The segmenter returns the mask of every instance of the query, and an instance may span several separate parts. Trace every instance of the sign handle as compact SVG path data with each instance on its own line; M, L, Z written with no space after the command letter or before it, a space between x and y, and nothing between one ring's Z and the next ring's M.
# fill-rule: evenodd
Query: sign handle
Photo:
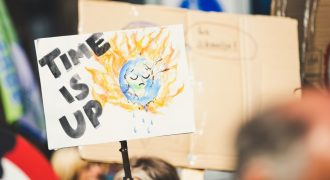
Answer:
M118 150L120 151L122 155L123 165L125 176L124 175L123 180L133 180L131 173L129 158L128 153L128 149L127 142L126 140L124 141L120 141L121 145L121 148Z

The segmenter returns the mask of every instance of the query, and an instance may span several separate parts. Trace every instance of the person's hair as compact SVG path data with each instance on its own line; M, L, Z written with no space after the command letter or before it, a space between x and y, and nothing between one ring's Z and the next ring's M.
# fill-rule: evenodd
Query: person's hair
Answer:
M109 168L109 164L105 163L96 162L92 162L81 159L77 148L76 147L72 147L70 148L65 148L55 151L51 159L51 163L55 172L59 178L59 179L64 180L72 180L96 178L101 179L106 179L106 175L108 172Z
M77 148L64 148L55 151L51 159L51 163L56 173L61 180L69 180L76 179L77 177L77 173L81 170L88 166L88 162L81 159Z
M179 177L175 167L171 165L171 164L161 159L153 157L141 157L139 158L134 158L130 159L130 161L132 172L132 176L134 179L143 180L179 180ZM115 180L122 180L124 175L123 169L122 171L118 172L114 179Z
M240 179L245 167L251 160L259 158L267 159L271 163L274 165L272 171L283 171L276 168L281 166L285 168L285 165L283 166L283 159L294 159L294 155L295 151L292 151L296 146L303 138L306 131L306 127L302 120L296 119L283 113L278 109L273 109L250 120L241 128L237 137L236 143L236 147L238 156L237 165L237 179ZM277 172L276 172L276 174L282 174Z

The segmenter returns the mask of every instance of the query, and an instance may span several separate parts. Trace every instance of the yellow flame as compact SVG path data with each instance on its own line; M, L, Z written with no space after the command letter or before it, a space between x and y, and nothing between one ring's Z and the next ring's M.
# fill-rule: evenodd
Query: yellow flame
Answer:
M174 59L175 50L169 42L170 32L166 32L164 28L163 28L158 31L154 31L140 37L137 31L128 36L126 33L117 33L111 38L109 40L111 47L104 55L98 57L95 54L94 57L98 63L102 66L102 70L87 68L86 69L91 75L95 85L93 88L92 93L93 97L100 102L103 107L106 103L110 103L114 105L119 106L129 111L140 110L145 108L140 105L129 102L121 91L118 78L119 78L119 74L122 67L128 60L136 58L137 56L141 56L153 61L161 59L167 65L169 70L162 73L161 76L161 88L157 96L153 101L149 103L147 108L148 112L157 113L159 108L166 106L175 97L183 91L184 84L177 88L173 87L177 79L176 77L177 73L177 65Z

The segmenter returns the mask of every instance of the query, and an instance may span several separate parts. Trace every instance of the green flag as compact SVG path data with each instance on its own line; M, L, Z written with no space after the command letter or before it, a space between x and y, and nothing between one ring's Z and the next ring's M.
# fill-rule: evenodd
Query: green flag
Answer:
M41 94L28 60L23 50L19 44L15 31L4 5L3 0L0 0L0 20L2 20L0 25L1 29L0 36L4 37L3 38L3 44L6 54L6 59L11 67L6 69L13 69L11 75L15 79L13 83L13 90L16 86L16 91L7 90L8 92L17 93L17 100L15 104L11 101L11 104L4 100L5 111L7 119L10 123L14 122L15 120L19 120L18 123L20 127L25 127L22 129L27 129L32 133L38 136L38 140L45 140L46 135L44 118L41 98ZM16 107L14 112L13 107ZM7 109L11 109L8 112ZM8 89L5 85L4 87ZM3 95L5 97L9 97L4 95ZM17 114L12 114L15 112Z
M4 111L7 122L12 123L20 119L23 115L23 107L21 95L21 89L17 75L17 72L13 61L11 58L10 42L16 39L15 35L9 20L4 4L3 0L0 0L0 85L1 97Z

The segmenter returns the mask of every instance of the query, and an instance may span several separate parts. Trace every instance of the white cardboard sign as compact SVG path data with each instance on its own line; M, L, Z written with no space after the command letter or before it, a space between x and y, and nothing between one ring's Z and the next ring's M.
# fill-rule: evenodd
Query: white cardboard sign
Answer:
M188 68L185 50L183 27L179 25L109 32L37 39L35 43L42 91L48 143L49 149L73 146L150 137L193 132L194 127L192 91L189 81Z

